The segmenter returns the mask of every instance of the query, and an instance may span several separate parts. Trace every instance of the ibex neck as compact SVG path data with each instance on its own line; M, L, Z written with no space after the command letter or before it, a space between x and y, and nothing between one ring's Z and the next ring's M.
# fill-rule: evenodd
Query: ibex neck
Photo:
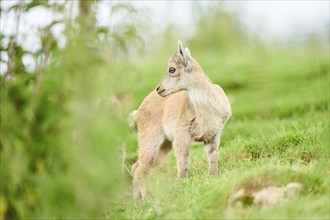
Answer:
M210 80L205 77L206 81L200 80L193 86L186 90L187 91L192 107L194 110L194 123L196 128L193 131L193 135L196 140L200 140L209 141L220 131L222 120L219 120L219 117L222 117L221 108L217 93L215 87Z
M200 76L198 80L189 88L188 87L187 92L191 102L195 108L199 105L204 105L207 103L211 102L210 98L212 98L212 87L213 85L211 81L204 75L205 76Z

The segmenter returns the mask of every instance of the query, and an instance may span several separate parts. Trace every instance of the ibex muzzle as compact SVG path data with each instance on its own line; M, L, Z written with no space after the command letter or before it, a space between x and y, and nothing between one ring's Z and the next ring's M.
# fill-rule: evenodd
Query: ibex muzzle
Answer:
M166 88L165 90L160 82L159 86L157 86L156 91L160 96L164 97L167 95L162 93L165 93Z

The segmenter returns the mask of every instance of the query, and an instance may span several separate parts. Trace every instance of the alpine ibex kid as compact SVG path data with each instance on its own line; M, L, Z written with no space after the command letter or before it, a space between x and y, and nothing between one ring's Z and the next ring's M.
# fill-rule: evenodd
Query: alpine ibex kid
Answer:
M193 59L188 48L184 48L179 40L178 45L178 51L173 54L168 63L168 67L164 77L155 90L148 95L137 110L132 112L130 116L132 121L132 125L137 127L139 144L138 161L132 166L133 180L133 193L135 198L145 198L147 195L143 182L143 177L151 168L159 163L173 147L177 161L177 167L179 178L186 178L189 164L189 145L192 140L205 143L204 147L208 160L208 171L210 175L218 175L218 147L220 143L220 134L231 115L231 107L228 99L221 87L212 83L204 73L197 61Z

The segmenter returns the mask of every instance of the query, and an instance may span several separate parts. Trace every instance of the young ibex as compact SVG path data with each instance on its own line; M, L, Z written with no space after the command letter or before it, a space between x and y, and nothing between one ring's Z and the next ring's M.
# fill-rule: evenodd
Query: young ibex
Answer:
M186 178L189 164L189 145L192 140L204 143L209 165L208 168L209 175L217 175L218 171L218 147L220 143L220 134L231 115L231 107L228 99L221 87L212 83L204 73L197 61L193 59L188 48L184 48L179 40L178 45L178 51L173 54L168 63L168 68L163 78L155 90L148 95L137 110L131 113L132 126L136 126L138 130L139 149L138 160L132 167L133 179L133 192L135 198L145 198L147 194L142 179L149 169L161 162L173 145L177 162L178 174L180 178Z

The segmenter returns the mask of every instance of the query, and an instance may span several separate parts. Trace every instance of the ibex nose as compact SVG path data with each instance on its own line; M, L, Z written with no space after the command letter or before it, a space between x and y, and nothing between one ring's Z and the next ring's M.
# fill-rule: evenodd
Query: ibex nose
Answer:
M157 86L156 91L159 92L160 86Z

